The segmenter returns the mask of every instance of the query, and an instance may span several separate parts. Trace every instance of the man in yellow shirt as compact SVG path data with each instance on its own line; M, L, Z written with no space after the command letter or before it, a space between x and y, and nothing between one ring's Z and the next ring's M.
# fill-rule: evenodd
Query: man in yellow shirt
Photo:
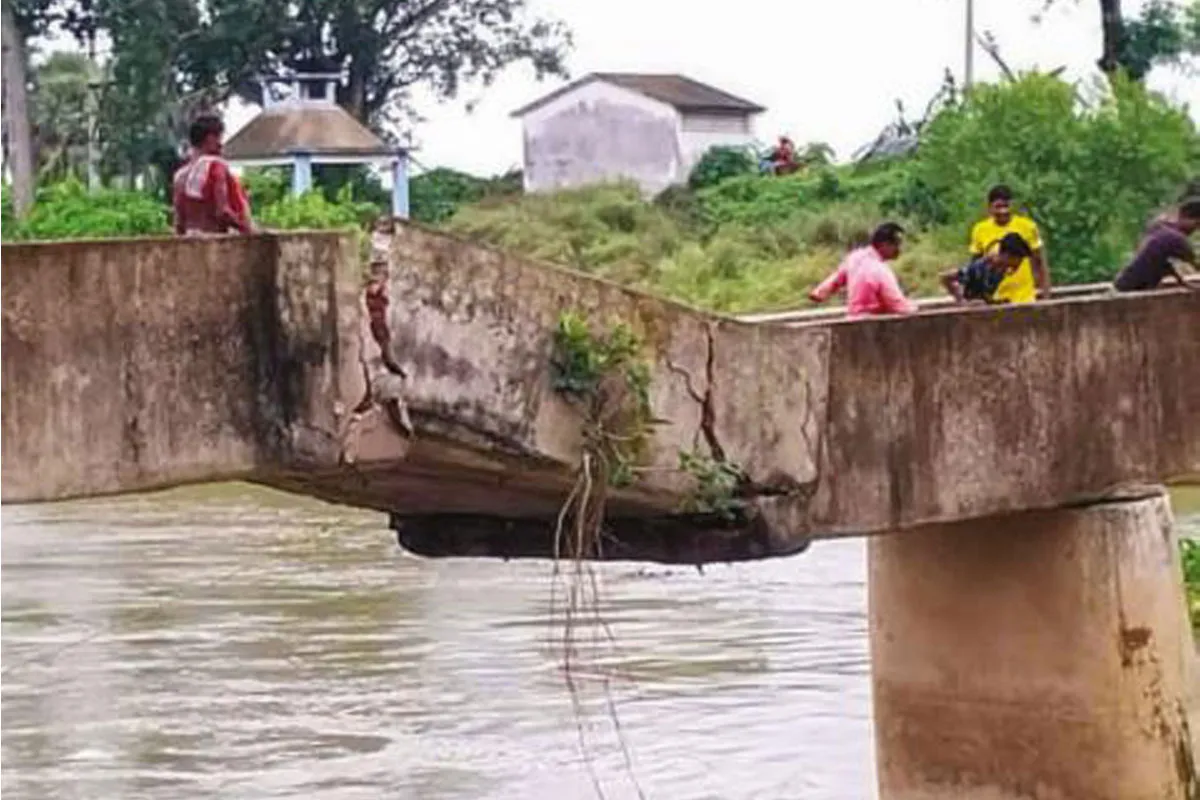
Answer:
M987 197L989 216L976 224L972 230L969 250L973 257L978 258L992 253L1004 236L1010 233L1017 233L1026 241L1031 251L1030 257L1023 260L1017 268L1006 276L993 295L995 302L1027 303L1050 296L1050 276L1038 227L1031 218L1012 213L1012 191L1006 185L997 185L990 190Z

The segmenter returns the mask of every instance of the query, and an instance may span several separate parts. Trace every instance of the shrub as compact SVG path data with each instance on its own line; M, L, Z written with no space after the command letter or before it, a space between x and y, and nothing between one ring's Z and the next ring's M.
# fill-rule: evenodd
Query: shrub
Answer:
M279 202L285 198L290 192L291 177L287 168L279 167L247 168L241 176L241 182L249 198L252 209L264 208Z
M939 199L948 220L964 229L983 212L983 198L991 183L1010 183L1043 229L1057 283L1110 279L1134 247L1139 233L1153 210L1175 198L1183 184L1200 163L1200 140L1188 115L1135 83L1119 81L1095 103L1085 103L1074 86L1052 77L1033 74L1011 83L975 86L962 105L944 110L926 127L919 153L912 166L915 192L926 192Z
M143 192L105 188L90 193L83 184L73 178L39 188L35 203L26 218L18 222L6 212L3 225L4 240L37 240L103 238L156 235L170 233L168 209L160 200Z
M437 168L414 177L410 182L410 197L411 215L413 219L432 224L439 224L449 219L463 206L489 198L511 196L522 192L522 174L517 170L492 178L479 178L453 169Z
M370 205L376 209L378 214L390 213L392 199L390 190L385 188L378 173L367 165L337 164L319 164L313 166L313 185L330 203L341 204L350 198L359 205Z
M276 202L255 211L255 223L267 229L338 229L364 227L379 215L379 209L374 204L354 201L350 195L349 187L344 187L335 202L329 201L320 191L312 190L299 196L286 195Z
M721 194L726 222L696 227L692 220L698 200L686 189L671 190L648 205L633 184L617 184L523 197L507 204L467 206L448 222L448 228L469 238L540 259L557 262L706 308L730 312L793 307L805 304L807 291L837 265L847 248L862 241L879 219L879 210L868 201L843 201L821 204L804 191L805 202L758 210L763 192L774 197L770 184L798 185L816 190L824 179L817 175L801 180L790 177L754 179L754 183ZM936 274L961 258L965 248L957 240L944 247L939 236L916 235L897 267L908 289L937 292ZM773 219L767 224L745 224L736 220L757 215ZM744 182L736 178L698 194ZM857 178L848 180L853 191Z
M799 211L815 207L820 203L821 182L809 174L797 173L789 176L769 177L747 175L728 179L719 184L697 191L697 198L708 217L718 224L764 225L782 222L792 217Z
M683 226L662 208L644 201L637 186L631 183L615 183L550 194L533 194L502 204L481 204L464 208L445 224L448 229L472 239L491 244L538 259L555 262L585 271L600 272L619 265L622 276L640 278L661 257L677 248L684 236Z
M758 162L756 154L751 149L725 146L716 146L707 150L693 167L689 175L688 184L691 189L698 189L715 185L729 178L744 175L756 174L758 170Z

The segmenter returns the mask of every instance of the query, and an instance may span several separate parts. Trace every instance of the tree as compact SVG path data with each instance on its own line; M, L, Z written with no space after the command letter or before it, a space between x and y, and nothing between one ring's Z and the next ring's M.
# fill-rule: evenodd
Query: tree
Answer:
M32 206L34 195L34 163L33 140L29 114L26 41L32 29L31 17L19 14L11 0L4 0L0 5L2 36L2 60L4 88L6 154L13 174L13 200L14 212L18 218L24 217Z
M104 146L103 170L109 175L126 175L133 178L143 174L148 166L157 165L160 173L169 171L190 115L197 108L223 98L220 87L202 82L206 75L203 65L198 65L196 49L206 40L208 33L196 0L97 0L95 23L112 41L107 79L101 100L100 131Z
M1125 24L1121 8L1121 0L1100 0L1101 25L1102 33L1102 54L1097 64L1101 70L1107 74L1114 74L1122 64L1122 54L1125 37Z
M1186 57L1200 54L1200 0L1194 0L1184 5L1164 0L1152 0L1145 7L1140 16L1126 21L1121 52L1121 64L1132 78L1139 80L1145 77L1155 65L1180 64Z
M313 66L346 74L346 85L339 88L338 101L352 114L381 133L396 132L412 88L425 85L439 98L454 97L464 81L489 82L510 63L529 62L538 76L563 73L562 58L571 41L564 27L529 14L523 0L274 0L10 0L38 11L30 16L69 33L86 45L102 33L111 41L106 88L100 102L99 132L104 142L104 165L106 174L142 175L149 164L168 170L188 119L199 109L214 106L235 93L253 102L261 102L260 76Z
M394 127L412 88L425 85L439 98L453 98L466 80L490 83L501 70L514 63L528 62L539 77L564 73L562 60L571 39L561 23L530 17L524 0L379 0L368 5L356 0L213 0L208 5L210 17L209 34L191 48L195 72L211 82L228 86L252 102L262 99L254 78L260 74L313 65L346 73L346 85L339 89L338 102L359 120L381 129Z
M1098 0L1102 33L1102 51L1096 65L1107 75L1112 76L1122 71L1135 80L1142 80L1154 66L1162 64L1178 64L1185 56L1200 54L1200 0L1151 0L1137 17L1128 17L1123 14L1121 0ZM1045 0L1044 5L1049 8L1057 0Z

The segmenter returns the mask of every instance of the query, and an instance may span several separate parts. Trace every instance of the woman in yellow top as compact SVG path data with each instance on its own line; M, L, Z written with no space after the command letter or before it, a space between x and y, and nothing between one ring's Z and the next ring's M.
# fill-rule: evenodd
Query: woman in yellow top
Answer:
M1050 275L1038 227L1031 218L1012 213L1012 190L1004 185L997 185L990 190L987 195L989 216L976 224L971 231L970 252L973 257L983 257L994 250L1007 233L1017 233L1026 241L1032 251L1030 257L1023 260L1018 267L1007 275L994 294L994 301L1001 302L1025 303L1048 297L1050 290Z

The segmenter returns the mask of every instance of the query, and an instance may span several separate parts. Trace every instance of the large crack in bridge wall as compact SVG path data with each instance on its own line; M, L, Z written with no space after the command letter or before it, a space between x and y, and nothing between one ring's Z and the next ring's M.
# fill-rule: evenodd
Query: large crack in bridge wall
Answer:
M1028 308L922 314L919 318L837 322L793 328L746 324L702 314L567 271L531 264L498 252L408 227L401 230L393 254L393 295L406 297L400 325L413 356L403 366L414 375L411 407L443 422L438 433L452 435L455 424L491 431L518 452L536 453L565 474L577 455L579 420L548 388L549 337L560 311L574 310L601 326L622 319L644 336L654 356L652 407L670 423L655 431L642 493L617 494L613 517L673 515L690 479L674 469L679 451L698 447L744 467L750 479L744 489L783 553L808 536L859 535L1036 508L1052 508L1129 481L1200 474L1200 390L1184 376L1200 371L1194 342L1200 339L1196 295L1164 293L1154 297L1061 300ZM437 366L473 359L487 368L461 378ZM963 347L999 354L994 360L963 359ZM1095 421L1115 412L1115 430L1098 430Z
M751 326L710 316L567 271L536 265L408 225L396 230L388 285L391 354L406 377L405 399L419 438L424 430L439 438L480 443L481 431L500 444L497 455L533 454L539 462L524 487L508 484L501 491L538 493L525 516L512 514L510 501L496 502L504 514L482 507L454 518L458 531L472 530L471 545L453 545L449 532L437 543L437 510L399 505L392 520L407 532L410 546L427 552L457 548L474 550L488 522L511 537L515 528L543 530L546 555L556 507L546 507L536 476L550 464L560 479L573 473L581 444L582 419L551 388L552 337L560 314L571 310L592 321L599 331L619 320L628 323L644 338L652 369L651 404L655 416L666 421L652 429L642 480L630 490L613 492L611 527L648 541L666 530L707 530L746 557L799 549L806 539L771 527L771 519L754 507L760 495L772 498L772 509L785 501L806 503L817 477L820 406L826 393L824 364L827 336L821 331L799 332ZM679 470L680 453L702 447L715 460L737 463L749 477L740 491L747 510L732 522L683 515L678 510L695 488L695 477ZM794 417L798 424L781 428L771 420ZM663 552L679 552L678 544L658 545ZM714 550L712 546L695 547L697 553Z

